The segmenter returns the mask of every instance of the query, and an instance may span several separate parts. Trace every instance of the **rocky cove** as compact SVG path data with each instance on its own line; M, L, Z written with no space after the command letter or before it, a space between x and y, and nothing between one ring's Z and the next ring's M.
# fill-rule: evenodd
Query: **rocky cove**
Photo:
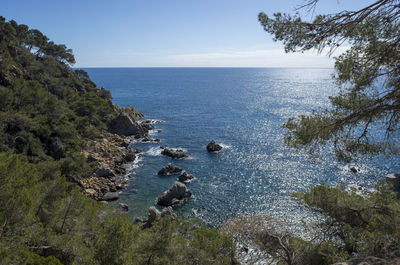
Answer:
M159 142L158 138L153 139L149 135L150 130L156 130L155 125L160 121L148 120L143 120L144 115L131 106L124 108L115 105L113 106L120 112L111 122L107 131L103 132L97 140L88 140L87 144L82 153L88 161L96 164L96 168L90 177L78 179L77 181L82 188L84 195L105 204L109 201L114 201L119 199L120 195L132 176L130 165L137 163L142 152L140 149L135 149L134 142ZM162 211L158 211L155 207L150 207L147 220L143 222L145 227L149 225L154 221L166 214L176 218L171 207L177 207L183 204L192 196L192 192L186 187L186 183L196 178L183 169L170 163L158 172L159 177L176 175L178 181L174 182L171 187L159 196L156 204L162 207L166 207ZM160 150L161 154L173 160L180 160L188 157L184 150L160 146ZM128 212L128 206L120 202L116 207L116 211ZM211 150L207 147L208 152L219 151L222 149L213 141L208 145L218 146L217 150ZM141 218L136 218L135 223L142 222ZM161 129L156 131L160 133Z

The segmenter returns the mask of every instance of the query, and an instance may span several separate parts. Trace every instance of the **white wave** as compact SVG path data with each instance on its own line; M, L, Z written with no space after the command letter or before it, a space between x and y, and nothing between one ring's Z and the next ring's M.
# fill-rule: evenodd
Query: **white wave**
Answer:
M140 123L146 123L155 124L159 124L164 122L163 120L155 119L148 119L140 121Z
M170 150L175 151L180 150L186 153L189 151L185 148L177 147L178 148L168 147L169 146L165 147L168 148Z
M232 146L227 144L221 143L217 143L224 149L228 149L232 148Z
M161 150L160 146L155 146L157 147L152 147L147 151L145 153L146 155L151 156L161 156L162 148Z
M158 129L153 129L148 131L148 135L152 136L158 133Z
M137 156L133 162L129 163L128 162L125 166L127 171L132 171L132 170L141 166L141 163L140 163L143 159L142 157L138 156Z

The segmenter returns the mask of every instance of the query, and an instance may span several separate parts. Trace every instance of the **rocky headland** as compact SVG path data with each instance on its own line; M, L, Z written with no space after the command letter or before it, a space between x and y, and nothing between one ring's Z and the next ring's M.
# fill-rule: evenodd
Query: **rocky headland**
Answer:
M97 163L97 168L90 177L76 180L82 186L84 195L99 201L119 199L119 190L123 189L128 182L128 178L126 170L126 164L134 162L137 158L139 151L131 148L131 142L132 138L137 138L148 137L148 132L151 127L149 122L143 123L147 126L143 126L139 122L144 116L131 106L124 108L114 105L114 108L120 112L111 122L107 131L103 132L100 137L94 140L88 140L87 144L82 153L88 161Z

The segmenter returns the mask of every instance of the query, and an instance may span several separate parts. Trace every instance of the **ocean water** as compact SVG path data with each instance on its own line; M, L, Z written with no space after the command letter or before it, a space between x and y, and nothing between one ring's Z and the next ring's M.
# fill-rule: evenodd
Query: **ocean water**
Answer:
M314 185L324 182L334 186L341 182L371 190L377 180L383 180L386 174L400 170L397 159L384 157L364 158L349 165L336 161L332 155L325 153L320 157L312 159L308 155L286 147L283 143L284 130L280 126L291 116L310 113L312 109L319 109L329 106L328 96L336 94L337 90L331 79L332 69L212 68L87 68L87 72L95 83L110 90L115 103L125 107L131 105L146 115L144 119L154 119L164 121L156 126L161 132L152 132L151 137L160 138L161 143L134 143L134 147L143 150L138 163L131 166L132 176L129 185L124 189L119 201L128 204L132 216L146 216L148 208L156 204L157 197L176 180L176 176L160 177L156 174L161 168L171 162L196 176L195 180L187 184L193 195L187 203L175 211L183 217L199 217L208 224L217 226L228 219L242 213L260 213L286 220L298 221L309 217L309 211L289 195L294 192L304 192ZM182 160L172 160L160 154L160 145L185 149L190 157ZM225 147L220 153L210 154L206 151L206 145L213 139ZM354 174L348 169L352 166L358 167L361 172Z

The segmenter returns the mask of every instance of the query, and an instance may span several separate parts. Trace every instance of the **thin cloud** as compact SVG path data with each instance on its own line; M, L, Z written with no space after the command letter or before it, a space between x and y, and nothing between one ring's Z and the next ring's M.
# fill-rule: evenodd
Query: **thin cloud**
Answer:
M348 49L348 47L341 47L330 57L323 53L319 54L315 51L311 51L303 53L286 53L281 49L270 49L246 51L211 52L207 53L196 53L176 54L168 55L165 59L173 66L225 66L248 67L333 67L334 62L333 57L338 55Z

